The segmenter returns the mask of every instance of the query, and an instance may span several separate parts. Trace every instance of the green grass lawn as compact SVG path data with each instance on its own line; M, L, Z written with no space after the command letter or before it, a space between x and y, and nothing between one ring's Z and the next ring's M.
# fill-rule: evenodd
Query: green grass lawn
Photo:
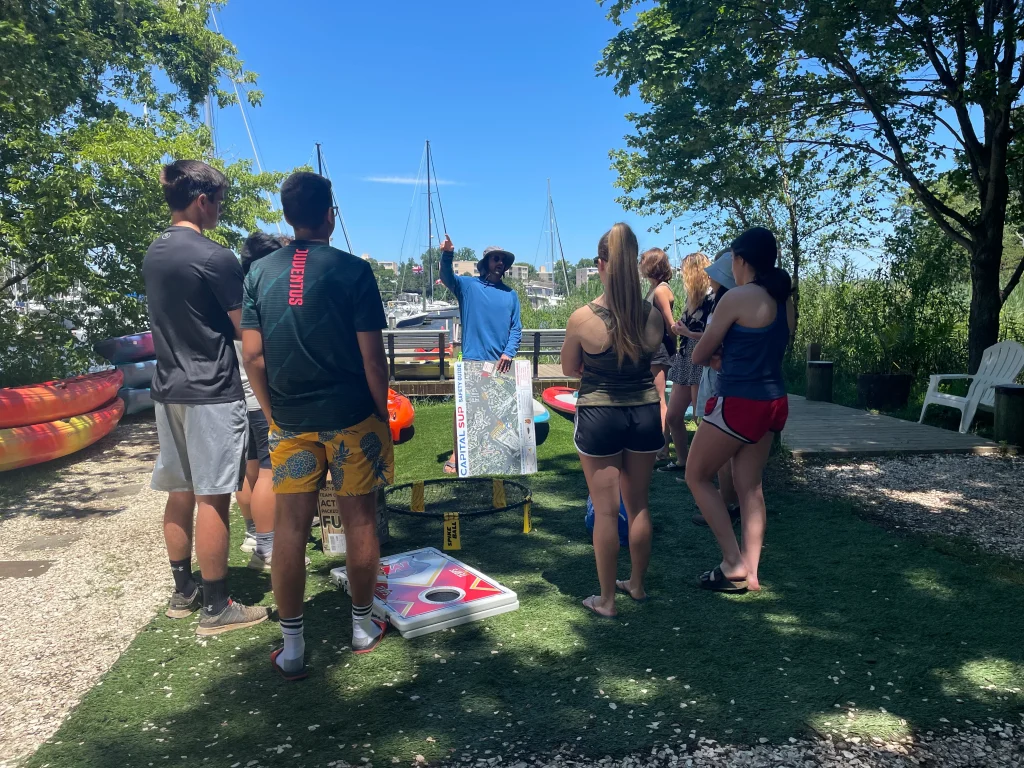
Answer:
M718 562L712 535L689 522L695 507L688 491L671 476L655 476L652 498L655 537L647 606L620 597L618 623L593 619L579 603L598 588L591 549L583 522L586 488L572 444L570 424L554 415L551 436L539 450L541 473L526 479L534 492L534 533L523 535L521 516L506 514L463 521L461 558L519 592L521 608L512 613L409 641L396 635L367 657L349 654L350 602L327 578L332 562L313 547L305 621L309 680L285 684L269 668L269 653L281 640L276 622L197 643L194 621L154 620L29 764L35 766L314 766L340 761L378 765L475 753L487 757L573 745L587 755L620 755L668 741L687 741L692 734L735 743L779 742L817 732L888 737L1011 716L1024 709L1024 599L1018 571L994 568L986 558L957 559L920 540L896 536L858 517L853 504L827 501L790 475L791 466L781 458L768 467L769 528L760 595L724 596L699 592L694 577ZM443 457L450 448L451 407L428 404L417 409L417 437L397 450L398 482L440 476ZM441 544L441 522L397 518L385 554ZM244 601L272 602L269 578L244 569L247 556L232 547L233 595Z

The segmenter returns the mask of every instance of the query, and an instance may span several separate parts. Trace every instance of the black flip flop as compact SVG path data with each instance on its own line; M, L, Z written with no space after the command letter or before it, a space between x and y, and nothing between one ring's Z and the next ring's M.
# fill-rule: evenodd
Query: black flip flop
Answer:
M582 603L585 609L586 609L595 616L602 619L614 621L618 621L618 615L608 615L598 612L592 605L588 605L587 601L595 598L598 596L592 596L585 599Z
M725 577L720 567L717 567L712 570L701 574L698 582L701 589L710 591L735 594L747 592L748 588L746 579L738 580L732 580Z
M681 465L674 461L658 468L656 471L668 473L672 473L685 472L686 466L685 464Z
M616 592L624 594L630 597L630 599L637 603L642 604L647 603L650 599L649 594L640 599L635 598L628 590L620 585L626 583L618 580L615 582Z

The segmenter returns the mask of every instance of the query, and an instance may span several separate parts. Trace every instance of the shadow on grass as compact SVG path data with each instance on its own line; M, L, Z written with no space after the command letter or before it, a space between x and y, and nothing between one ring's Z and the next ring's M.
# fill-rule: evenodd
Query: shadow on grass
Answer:
M695 734L729 742L780 741L814 731L880 736L1011 715L1023 707L1024 663L1020 641L1024 595L985 570L868 524L845 502L828 501L790 481L787 461L769 467L771 513L761 593L730 597L699 592L695 575L717 561L712 534L688 521L695 508L684 486L669 477L655 477L651 500L656 529L646 607L619 599L619 622L595 620L578 605L596 586L593 557L583 520L586 489L571 450L571 431L564 423L541 448L543 473L528 479L534 493L534 533L522 535L520 516L503 514L466 521L459 557L518 592L522 606L516 612L408 641L396 635L367 657L347 652L350 602L325 577L333 563L314 550L305 617L310 680L284 684L269 669L269 651L279 643L278 627L270 623L197 644L189 624L158 618L141 635L29 765L94 766L202 764L256 766L405 761L420 753L431 760L471 753L478 757L540 752L572 744L586 755L623 754ZM436 520L392 519L391 553L441 543L441 525ZM400 447L402 482L438 471L430 440ZM245 575L232 568L233 589L268 601L269 580L259 574ZM420 409L417 440L450 424L450 408ZM233 549L233 565L245 562Z

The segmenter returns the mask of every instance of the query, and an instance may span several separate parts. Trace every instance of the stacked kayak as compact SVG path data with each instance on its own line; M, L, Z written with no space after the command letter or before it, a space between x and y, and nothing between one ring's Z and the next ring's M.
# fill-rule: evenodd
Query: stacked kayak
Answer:
M86 413L110 402L116 395L123 382L123 374L115 370L86 375L58 381L53 381L4 389L0 389L0 429L25 426L57 420Z
M0 472L39 463L71 454L97 441L108 434L116 427L124 412L124 403L116 396L123 381L123 373L115 370L57 381L0 390Z
M142 333L103 340L94 344L94 351L115 365L124 375L123 389L118 393L125 405L125 413L132 414L153 408L151 397L151 384L156 364L152 333L148 331Z
M139 362L153 359L155 355L153 340L151 332L147 331L141 334L131 335L103 340L94 344L94 351L98 354L116 365L135 362Z
M409 398L389 388L388 400L389 424L393 442L399 444L410 440L414 434L414 409Z

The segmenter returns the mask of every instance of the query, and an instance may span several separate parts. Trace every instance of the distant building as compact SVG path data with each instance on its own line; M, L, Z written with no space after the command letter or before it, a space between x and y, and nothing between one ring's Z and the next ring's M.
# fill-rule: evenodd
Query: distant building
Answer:
M590 279L598 274L598 269L595 267L576 268L576 287L579 288L586 284Z
M390 261L378 261L379 266L383 269L390 271L397 274L398 270L398 266L396 262ZM373 260L369 253L365 253L360 256L360 258L365 261L369 261Z
M528 266L524 264L513 264L508 273L508 276L512 279L525 283L529 280L530 275Z
M553 282L545 281L532 281L526 284L526 292L530 305L535 309L545 306L553 306L558 304L562 301L562 297L556 296Z
M477 261L460 260L458 261L453 261L453 270L456 275L465 276L478 276Z
M546 271L545 267L541 265L539 272L533 275L531 282L538 284L542 284L550 286L553 288L554 284L554 273Z

